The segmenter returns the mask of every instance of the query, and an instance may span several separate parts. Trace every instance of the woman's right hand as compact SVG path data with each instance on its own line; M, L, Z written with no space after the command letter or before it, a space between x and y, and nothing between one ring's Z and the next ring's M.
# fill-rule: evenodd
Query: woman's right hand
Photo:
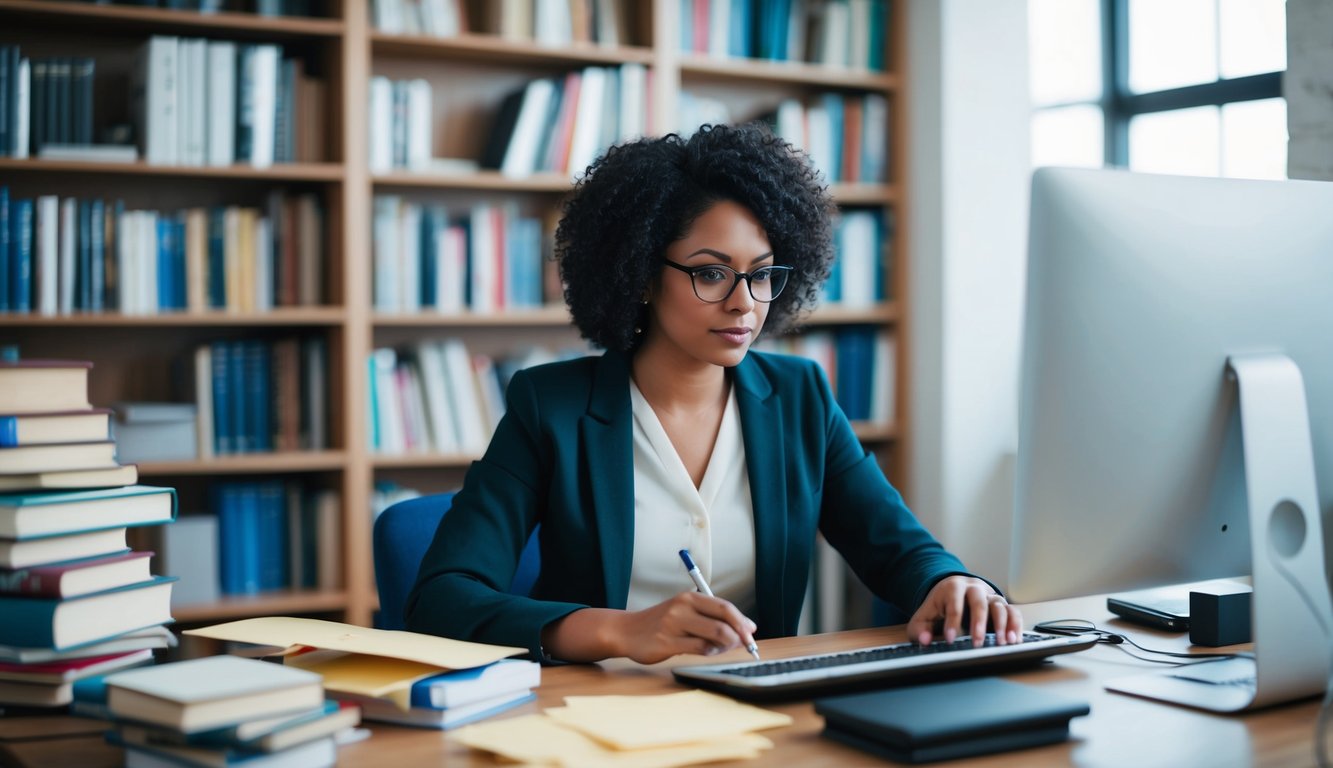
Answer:
M751 642L758 625L742 614L730 601L696 592L682 592L663 602L646 609L621 613L616 632L617 654L645 664L655 663L682 653L711 655L731 650Z

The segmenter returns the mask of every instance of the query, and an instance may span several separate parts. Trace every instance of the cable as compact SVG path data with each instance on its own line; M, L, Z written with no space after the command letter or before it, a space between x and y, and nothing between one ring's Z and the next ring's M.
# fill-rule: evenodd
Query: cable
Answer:
M1099 628L1093 621L1082 619L1058 619L1039 623L1032 629L1036 631L1069 636L1097 635L1098 642L1114 646L1131 657L1146 662L1185 666L1196 663L1206 663L1227 659L1238 658L1241 654L1229 653L1185 653L1148 648L1137 643L1127 636ZM1145 653L1174 657L1172 659L1159 659L1139 655L1126 648L1125 643ZM1195 661L1178 661L1174 659L1187 659Z

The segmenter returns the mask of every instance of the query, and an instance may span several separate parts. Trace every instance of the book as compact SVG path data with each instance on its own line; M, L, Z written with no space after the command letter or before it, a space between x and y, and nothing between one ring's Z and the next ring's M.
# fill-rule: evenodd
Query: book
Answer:
M117 465L115 459L115 443L111 441L94 441L92 442L48 444L0 447L0 475L23 474L69 470L110 468Z
M175 519L177 507L175 490L171 488L136 485L119 488L68 492L0 495L0 537L19 540L118 527L129 527L166 523Z
M405 711L393 703L384 699L331 692L330 695L340 700L352 702L360 706L364 720L427 728L447 730L493 716L536 699L536 695L526 688L501 694L467 704L443 709L413 707Z
M320 707L303 713L249 721L230 727L188 734L165 728L129 723L122 724L119 730L121 737L129 744L152 747L161 746L189 747L219 750L237 750L250 753L272 753L332 735L344 729L356 726L360 721L360 709L349 703L327 700Z
M153 662L153 652L149 648L114 654L27 664L0 661L0 680L38 684L57 685L117 670Z
M186 747L172 747L157 745L150 747L130 745L114 731L107 736L109 742L125 747L125 768L179 768L183 766L198 766L202 768L225 768L229 766L245 766L249 768L321 768L337 763L336 743L332 737L307 743L283 752L270 755L238 754Z
M106 557L98 557L20 569L0 569L0 594L36 597L70 598L146 581L152 577L149 566L153 552L130 552Z
M37 152L38 159L68 161L120 163L133 163L139 160L138 148L132 145L108 144L71 144L45 143Z
M537 687L540 683L541 665L535 662L517 659L503 659L492 664L468 669L454 670L420 680L412 686L411 701L413 707L443 709L465 705L518 690Z
M322 706L324 698L321 676L308 671L260 661L229 656L215 656L118 673L107 678L108 705L114 717L165 726L188 734L219 728L286 713L297 714Z
M119 465L111 467L85 470L42 472L0 475L0 491L57 490L84 488L99 488L134 484L138 478L137 467L133 465Z
M0 679L0 705L12 705L47 708L65 706L72 701L72 685L68 683L51 685L17 682Z
M0 361L0 413L19 414L74 410L88 410L87 380L88 372L92 366L91 362L44 360L21 360L17 361Z
M155 625L113 637L106 640L69 649L59 650L48 648L35 648L0 645L0 660L28 664L114 654L143 649L169 648L176 646L176 638L165 626Z
M149 581L64 600L0 596L0 614L6 615L6 622L0 626L0 644L28 647L70 648L107 639L126 632L172 621L169 605L172 578L158 577Z
M89 410L20 414L0 415L0 447L42 444L99 441L110 439L109 409L93 409Z
M127 550L124 527L84 533L19 541L0 539L0 568L16 569L113 554Z

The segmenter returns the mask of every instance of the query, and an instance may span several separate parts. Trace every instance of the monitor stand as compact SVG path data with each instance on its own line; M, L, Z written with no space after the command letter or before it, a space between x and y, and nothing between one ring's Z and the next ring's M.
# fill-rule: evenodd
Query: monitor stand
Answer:
M1237 712L1322 694L1329 680L1331 650L1333 646L1333 614L1324 566L1324 547L1307 408L1301 373L1291 358L1280 354L1230 356L1227 377L1237 383L1250 528L1253 591L1251 619L1254 656L1204 663L1111 681L1106 689L1218 712Z

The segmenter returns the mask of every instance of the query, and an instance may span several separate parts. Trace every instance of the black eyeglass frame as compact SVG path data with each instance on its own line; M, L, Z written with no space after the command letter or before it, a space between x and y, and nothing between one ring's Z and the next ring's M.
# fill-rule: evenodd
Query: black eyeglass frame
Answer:
M708 303L720 303L728 300L742 280L746 281L747 289L754 301L761 303L770 303L780 296L786 285L786 279L776 294L767 299L761 299L754 294L752 279L754 275L766 270L772 272L789 273L794 271L794 267L785 265L766 265L747 273L738 271L728 266L720 264L709 264L692 267L688 267L663 258L661 263L690 275L692 289L699 300ZM699 295L699 290L695 281L696 274L708 269L721 269L731 272L734 276L733 282L727 292L720 299L712 300L705 299Z

